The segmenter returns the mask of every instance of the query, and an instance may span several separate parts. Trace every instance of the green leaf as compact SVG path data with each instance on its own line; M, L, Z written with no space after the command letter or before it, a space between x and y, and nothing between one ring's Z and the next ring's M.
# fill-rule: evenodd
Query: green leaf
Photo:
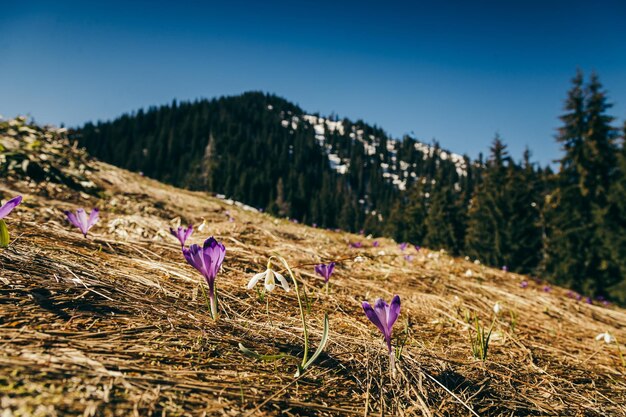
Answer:
M10 240L8 230L6 224L4 220L0 220L0 248L4 248L8 247Z
M252 358L257 359L264 361L275 361L287 357L291 356L287 354L267 355L262 355L254 351L247 348L240 343L238 345L241 352L245 355Z
M328 316L329 315L325 314L324 319L324 324L323 335L319 345L317 349L308 361L304 365L301 369L305 370L313 363L322 352L324 348L328 341L329 331L329 323Z

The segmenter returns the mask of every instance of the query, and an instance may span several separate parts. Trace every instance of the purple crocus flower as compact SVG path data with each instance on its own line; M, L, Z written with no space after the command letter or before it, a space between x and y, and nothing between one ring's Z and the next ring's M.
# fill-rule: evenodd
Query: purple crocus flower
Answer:
M507 272L508 272L508 268L505 264L503 267L502 265L502 271Z
M373 247L379 247L380 244L378 240L375 240L373 243Z
M529 284L528 285L528 281L524 280L522 282L521 280L520 287L523 288L527 288Z
M189 225L186 229L181 226L178 227L177 230L170 228L170 232L173 236L177 238L181 244L182 248L185 244L186 240L192 235L193 231L193 225Z
M400 297L396 294L389 305L380 298L377 299L373 308L366 300L361 304L367 317L383 334L390 354L392 354L391 338L392 336L392 328L400 313Z
M99 210L95 207L88 216L84 209L80 208L74 214L70 211L66 211L64 212L68 219L70 223L79 229L85 237L86 237L89 230L98 222L99 218Z
M419 252L421 249L422 248L418 245L415 245L414 247L417 252Z
M543 291L547 293L550 292L551 292L551 287L549 285L545 285L543 288Z
M324 283L328 283L329 279L332 274L334 270L335 264L335 262L332 262L328 264L320 264L315 266L315 272L319 275L324 278Z
M217 317L217 301L215 295L215 280L224 259L226 250L223 244L220 243L213 237L206 239L202 247L196 244L192 244L188 249L183 247L183 254L188 263L201 273L205 279L209 287L209 295L211 314L215 320Z
M404 258L406 261L411 262L413 261L414 257L411 255L405 255Z
M408 244L409 243L404 242L399 245L400 250L403 251L407 248Z
M362 243L360 242L352 242L354 243L350 243L349 246L351 248L360 248L362 247Z
M0 220L7 216L12 210L20 204L22 200L22 196L17 196L5 203L4 205L0 206Z

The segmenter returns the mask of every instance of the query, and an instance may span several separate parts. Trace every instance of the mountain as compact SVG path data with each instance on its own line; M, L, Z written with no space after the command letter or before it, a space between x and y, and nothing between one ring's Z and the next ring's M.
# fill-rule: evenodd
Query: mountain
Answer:
M251 415L257 416L438 415L507 415L614 416L626 414L626 394L624 352L626 309L581 301L564 288L425 248L401 247L393 240L314 228L271 216L239 202L174 187L97 160L69 140L64 130L30 125L23 119L0 121L0 200L22 195L24 202L4 218L13 240L9 247L0 251L0 402L4 416ZM251 276L264 270L270 255L284 255L300 283L313 352L321 342L324 313L329 313L329 339L322 354L302 376L294 377L304 347L295 287L288 293L279 288L267 295L245 288ZM221 317L213 322L202 297L203 279L184 259L179 242L168 233L177 220L197 226L188 243L200 244L212 234L227 247L224 262L216 279ZM360 302L381 297L388 301L395 293L401 297L400 316L393 329L392 346L399 348L395 378L391 375L384 337L366 317ZM86 238L66 221L64 210L100 208L100 219ZM471 340L476 340L476 318L482 329L492 329L486 360L474 358ZM338 261L326 295L322 279L313 272L315 263ZM264 361L243 355L239 343L266 356ZM288 272L277 264L273 267L288 277ZM204 219L206 230L198 230Z
M440 149L438 145L430 146L406 136L401 140L394 140L380 128L358 121L308 114L299 107L277 96L255 92L238 96L179 103L137 111L108 122L88 123L73 136L95 156L108 162L174 185L195 190L207 190L230 197L271 213L324 227L356 231L364 229L369 233L382 233L393 205L405 191L418 182L444 181L454 186L457 193L463 190L471 166L468 158Z

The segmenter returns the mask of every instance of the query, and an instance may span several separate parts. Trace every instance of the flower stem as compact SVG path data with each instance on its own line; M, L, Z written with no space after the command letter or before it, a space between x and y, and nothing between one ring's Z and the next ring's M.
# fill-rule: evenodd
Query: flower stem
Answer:
M209 296L210 300L210 305L211 313L213 320L217 320L218 314L217 297L215 293L213 296Z
M279 256L276 256L277 259L281 261L287 270L291 277L294 283L295 291L297 296L303 328L304 338L304 356L302 362L302 368L307 363L309 346L308 345L308 332L306 324L305 314L299 290L298 282L296 278L288 264L284 258Z
M205 301L206 302L208 311L211 313L213 318L214 318L212 311L212 301L211 303L208 297L202 281L201 280L200 284Z
M326 282L325 285L325 289L326 295L329 295L329 282Z

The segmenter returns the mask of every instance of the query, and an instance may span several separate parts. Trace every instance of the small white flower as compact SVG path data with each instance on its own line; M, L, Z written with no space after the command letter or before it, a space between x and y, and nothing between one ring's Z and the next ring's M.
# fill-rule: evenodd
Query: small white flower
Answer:
M468 277L472 277L473 275L473 274L472 270L468 269L467 269L465 273L465 276Z
M354 262L361 263L365 261L365 259L361 256L357 256L354 260Z
M601 333L596 336L595 339L599 341L600 340L605 340L603 341L607 344L609 344L615 341L615 338L607 331L608 332Z
M198 231L202 232L203 231L207 228L207 223L205 219L203 218L201 223L199 227L198 225Z
M286 292L289 292L290 288L288 283L284 276L268 267L267 270L261 273L254 275L249 282L247 286L248 289L252 289L261 279L264 279L264 285L267 292L270 292L274 290L276 286L275 279L278 279L281 285Z
M499 301L494 304L493 310L496 315L500 315L499 314L502 310L503 309Z
M378 254L380 256L385 256L386 254L386 252L384 251L379 251Z
M477 259L475 261L474 259L474 264L479 265L482 263Z

